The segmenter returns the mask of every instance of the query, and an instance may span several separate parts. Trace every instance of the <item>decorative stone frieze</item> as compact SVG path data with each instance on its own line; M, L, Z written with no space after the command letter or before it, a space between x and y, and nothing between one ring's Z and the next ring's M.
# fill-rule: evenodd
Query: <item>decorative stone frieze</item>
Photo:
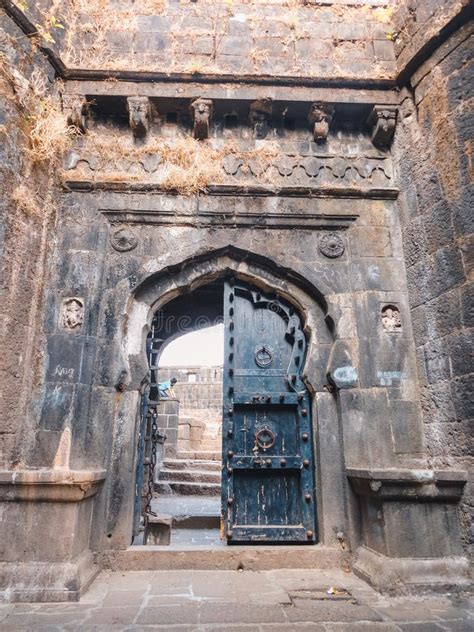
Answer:
M129 123L135 138L144 138L148 132L151 113L151 107L149 97L127 97L127 106L129 114Z
M375 146L381 149L388 149L390 146L395 132L397 116L397 108L395 107L375 105L369 117L368 122L372 128L371 139L374 145Z
M308 153L318 149L314 143L307 153L299 153L296 148L292 153L283 152L272 160L262 162L249 156L243 157L230 153L222 159L222 183L231 184L269 182L273 185L281 187L294 185L310 187L331 186L368 189L375 188L380 191L393 189L393 167L389 157L369 155L349 156L324 155L320 152ZM105 158L94 152L94 147L77 149L66 157L65 166L68 186L74 189L77 180L100 182L102 173L120 170L125 181L129 172L134 181L152 182L159 181L161 174L166 173L166 164L158 154L144 153L139 156Z
M81 133L85 133L87 126L88 103L84 95L64 94L62 97L62 101L63 111L66 115L68 125L76 127Z
M272 113L273 107L272 101L269 99L262 99L254 101L250 105L249 120L253 127L253 131L255 139L264 139L268 134L271 128L270 121Z
M213 106L212 100L199 98L192 102L190 106L194 125L193 130L194 139L203 140L209 138L210 120L211 122Z
M83 299L76 297L70 297L63 299L60 311L60 326L66 330L79 330L82 326L84 318L84 303Z
M326 142L329 131L329 128L334 115L334 107L329 104L320 102L316 102L312 104L308 117L308 120L312 126L313 135L315 142L322 144Z

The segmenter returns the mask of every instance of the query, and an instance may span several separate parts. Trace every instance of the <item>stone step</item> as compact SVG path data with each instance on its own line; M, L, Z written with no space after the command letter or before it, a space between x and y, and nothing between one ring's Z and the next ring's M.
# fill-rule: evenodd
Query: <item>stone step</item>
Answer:
M138 570L143 571L166 570L246 570L257 571L279 569L339 569L347 567L350 558L348 553L340 549L321 545L236 545L230 546L223 543L215 545L199 545L171 544L167 546L148 546L140 545L132 546L125 550L116 550L106 551L99 556L99 562L104 569L116 571Z
M155 491L161 494L168 495L174 494L179 495L219 496L221 493L221 485L214 483L199 483L175 481L165 481L155 484Z
M222 458L221 452L211 451L183 451L176 454L178 459L204 460L208 460L221 462Z
M220 472L222 465L220 461L210 460L199 460L177 459L166 458L163 463L163 469L168 470L203 470Z
M159 482L169 482L167 481L182 482L209 483L221 484L221 475L220 471L192 470L177 470L161 469L159 477Z
M181 515L173 516L172 527L174 529L214 529L218 530L220 527L220 514L201 514L199 515Z

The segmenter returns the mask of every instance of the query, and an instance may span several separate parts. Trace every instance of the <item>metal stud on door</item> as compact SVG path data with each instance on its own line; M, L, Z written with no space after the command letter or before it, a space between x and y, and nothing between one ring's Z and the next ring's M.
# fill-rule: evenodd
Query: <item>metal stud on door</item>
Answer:
M222 510L227 543L312 543L317 540L313 449L311 438L312 433L309 394L300 377L306 351L306 340L299 317L292 306L279 298L273 297L230 278L224 285L224 313L225 333Z

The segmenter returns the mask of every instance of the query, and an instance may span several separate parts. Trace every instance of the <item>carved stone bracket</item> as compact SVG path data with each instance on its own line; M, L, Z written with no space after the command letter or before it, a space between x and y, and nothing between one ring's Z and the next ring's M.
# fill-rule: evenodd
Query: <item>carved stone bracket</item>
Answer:
M250 105L249 120L253 126L254 132L254 137L258 139L262 139L266 137L271 127L270 123L273 107L272 101L269 99L262 99L254 101Z
M149 129L149 123L151 115L151 107L149 97L127 97L127 106L129 114L129 123L135 138L141 138L145 137Z
M329 131L329 128L334 115L334 107L329 104L321 102L316 102L312 104L308 117L308 120L312 126L312 129L315 142L322 144L326 142Z
M213 106L211 100L199 98L192 102L190 106L193 120L194 128L193 130L194 138L198 140L204 140L209 138L210 121L212 117L212 112Z
M394 107L375 105L369 117L368 122L372 128L371 139L374 145L375 146L382 149L388 149L392 141L395 132L397 116L397 108Z
M66 115L68 125L76 127L80 132L85 133L87 126L88 103L84 95L64 94L62 98L63 107L63 111Z

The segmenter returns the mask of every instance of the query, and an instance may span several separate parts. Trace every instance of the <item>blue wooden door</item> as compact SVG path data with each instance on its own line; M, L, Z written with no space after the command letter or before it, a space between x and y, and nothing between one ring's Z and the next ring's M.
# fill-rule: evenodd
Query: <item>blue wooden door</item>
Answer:
M299 316L291 306L283 300L263 293L231 278L224 283L224 312L225 334L223 440L222 512L227 543L312 543L317 542L314 470L310 398L301 376L306 350L306 339Z

